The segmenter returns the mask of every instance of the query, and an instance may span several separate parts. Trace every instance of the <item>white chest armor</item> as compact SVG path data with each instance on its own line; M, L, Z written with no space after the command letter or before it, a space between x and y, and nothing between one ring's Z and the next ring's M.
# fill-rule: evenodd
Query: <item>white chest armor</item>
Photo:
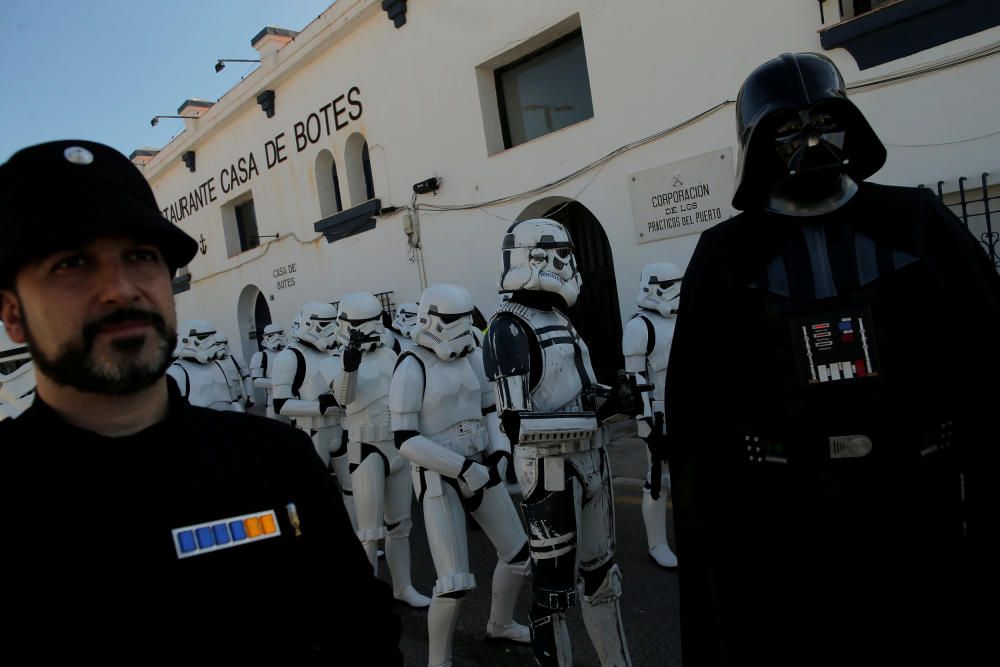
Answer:
M219 365L226 377L229 388L231 399L235 401L244 398L243 380L239 370L231 356L224 359L219 359L214 362Z
M0 376L0 419L15 417L29 407L34 398L35 378L32 363L26 363L8 375Z
M361 364L357 371L357 379L354 399L346 406L344 421L351 441L372 443L393 439L390 425L389 392L397 355L393 350L383 345L372 351L363 353ZM343 375L338 375L337 383L342 379Z
M530 398L533 410L540 412L575 411L580 409L579 397L584 387L584 378L580 375L584 372L591 385L596 383L586 344L579 336L568 319L557 310L543 311L512 302L505 302L498 308L498 312L507 312L514 315L533 331L540 347L543 360L541 375L536 386L530 390ZM580 353L580 360L576 358L577 348Z
M446 430L463 421L480 421L482 417L482 389L480 380L466 357L450 361L443 361L434 352L418 346L412 352L423 362L425 382L423 400L419 417L420 432L436 442Z
M318 400L319 396L330 392L330 388L319 371L320 363L332 356L328 353L319 351L309 346L298 343L292 343L279 354L295 355L293 348L301 353L306 365L304 376L298 393L301 400ZM292 384L294 377L280 380L284 383ZM278 383L279 379L272 376L273 382Z
M206 407L218 410L229 410L233 400L231 396L229 383L222 369L214 361L204 364L199 363L186 359L177 359L167 371L178 381L179 386L183 387L186 380L188 388L188 400L191 405Z
M655 311L643 310L635 319L645 318L652 324L654 337L654 344L652 349L646 357L646 379L654 384L652 395L653 401L664 401L664 390L668 361L677 317L664 317ZM645 329L645 323L640 323Z

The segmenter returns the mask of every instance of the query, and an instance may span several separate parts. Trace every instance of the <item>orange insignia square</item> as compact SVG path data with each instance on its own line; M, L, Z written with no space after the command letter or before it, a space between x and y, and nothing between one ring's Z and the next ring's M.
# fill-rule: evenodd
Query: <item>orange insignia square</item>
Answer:
M249 538L254 538L260 536L263 532L260 519L259 517L252 517L244 520L244 527Z

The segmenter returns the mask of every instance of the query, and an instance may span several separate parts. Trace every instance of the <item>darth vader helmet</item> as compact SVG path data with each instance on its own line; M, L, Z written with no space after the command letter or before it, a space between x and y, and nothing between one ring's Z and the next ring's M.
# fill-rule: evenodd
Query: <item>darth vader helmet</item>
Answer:
M846 201L856 190L856 184L878 171L886 160L885 148L857 107L847 99L845 84L840 72L829 58L815 53L784 54L757 67L742 84L736 103L737 128L740 142L740 157L733 207L742 210L767 208L792 215L816 215L838 205L838 198Z

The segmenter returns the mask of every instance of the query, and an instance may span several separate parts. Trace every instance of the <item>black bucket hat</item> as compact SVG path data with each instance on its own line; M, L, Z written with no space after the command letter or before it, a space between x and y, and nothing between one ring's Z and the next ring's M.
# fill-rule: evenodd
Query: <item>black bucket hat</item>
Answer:
M0 285L10 285L17 270L26 262L43 257L57 250L72 248L102 236L123 235L158 246L172 272L190 262L198 250L197 242L161 214L150 186L138 168L120 152L103 144L81 140L62 140L30 146L16 153L0 167Z

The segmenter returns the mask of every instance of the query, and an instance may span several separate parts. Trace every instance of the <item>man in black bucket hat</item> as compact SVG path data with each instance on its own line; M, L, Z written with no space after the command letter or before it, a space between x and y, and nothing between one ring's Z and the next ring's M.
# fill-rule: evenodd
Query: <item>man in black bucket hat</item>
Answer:
M176 317L170 277L196 255L197 242L161 216L152 192L140 171L116 150L91 142L70 139L25 148L0 167L0 317L13 341L28 344L37 372L37 398L19 418L0 422L3 451L3 506L8 508L5 535L9 577L3 597L13 620L5 625L6 643L58 661L94 657L106 662L143 662L156 653L170 660L278 661L282 664L330 663L339 653L340 634L365 645L377 664L400 664L399 627L388 588L374 577L331 479L305 436L273 420L188 406L164 372L176 339ZM316 613L336 599L349 599L353 615Z

